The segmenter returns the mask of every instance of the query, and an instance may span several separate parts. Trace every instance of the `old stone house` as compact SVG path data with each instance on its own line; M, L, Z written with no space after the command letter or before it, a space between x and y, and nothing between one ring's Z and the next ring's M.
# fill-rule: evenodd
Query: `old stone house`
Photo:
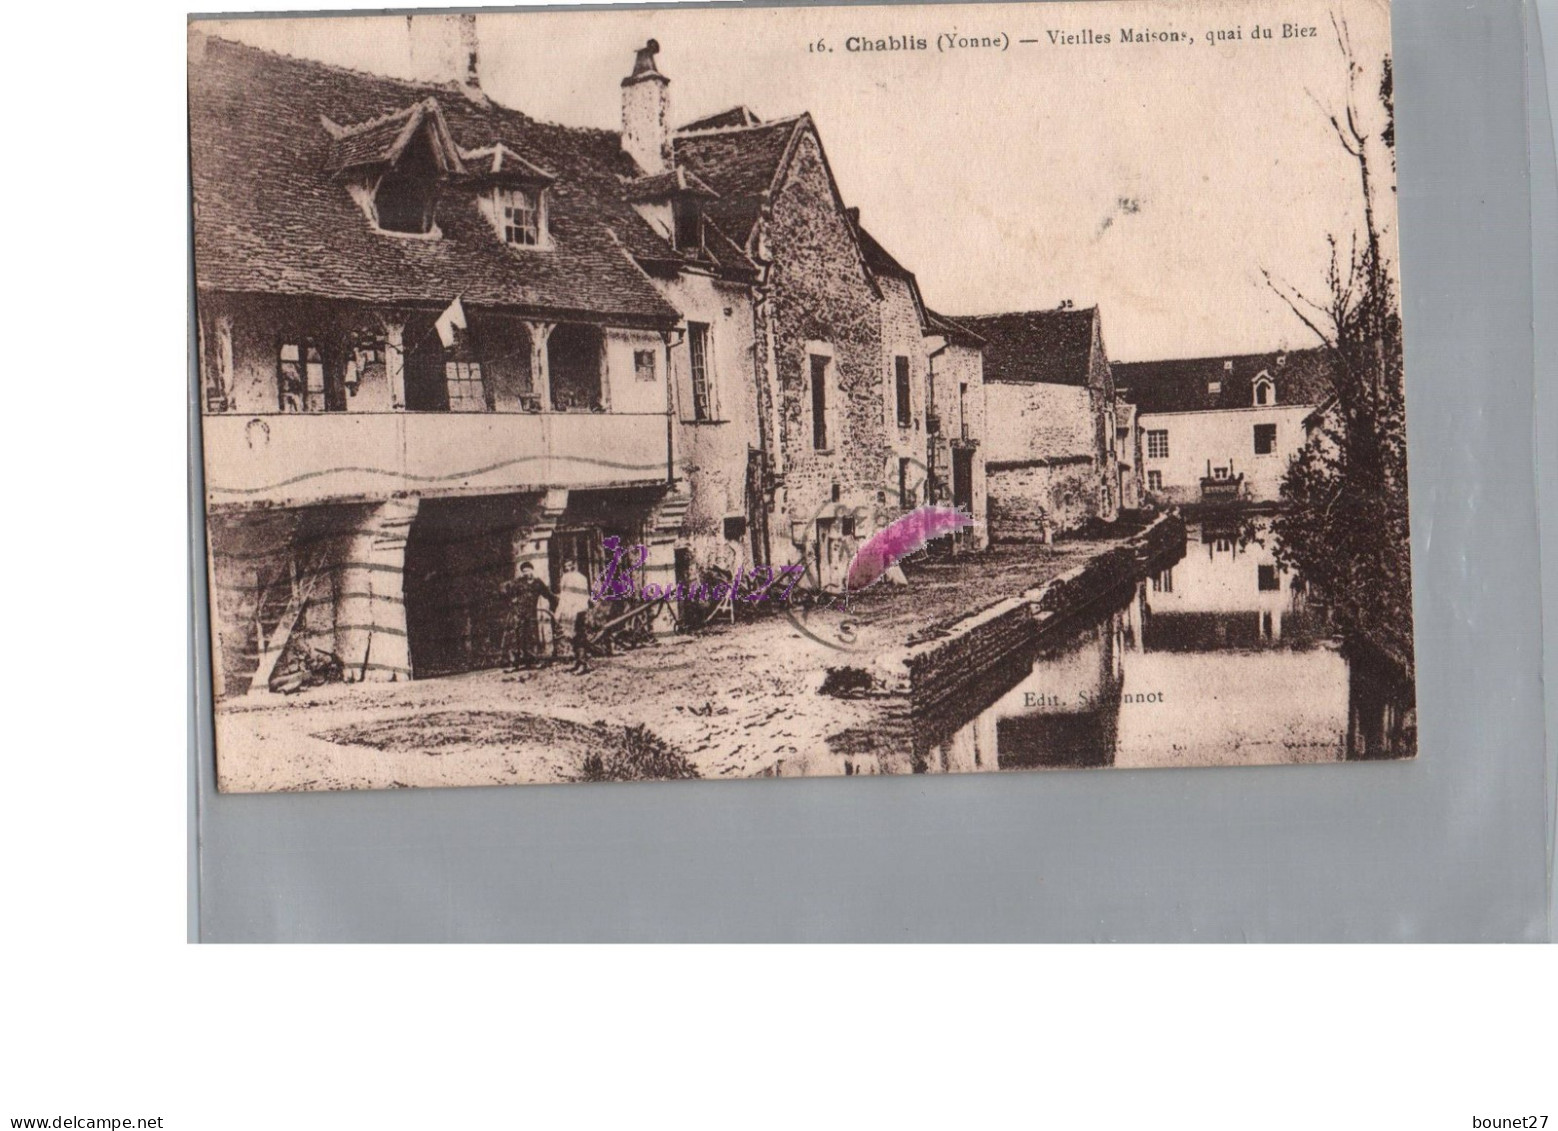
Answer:
M900 452L896 429L890 429L884 345L883 291L869 265L828 163L819 134L808 114L766 123L744 106L691 123L672 137L674 161L719 195L706 203L706 214L764 269L756 306L759 344L769 374L758 390L772 402L770 550L775 564L804 563L814 584L838 586L857 543L896 511Z
M504 604L497 587L528 561L555 583L566 558L595 573L605 534L650 545L648 579L664 584L718 551L756 557L750 532L747 436L757 439L752 260L701 207L707 186L645 166L636 147L641 80L624 85L625 133L552 126L491 102L480 90L473 26L468 17L413 17L412 46L424 32L454 74L418 84L383 78L191 34L189 84L197 312L218 693L262 688L286 648L316 648L338 655L349 679L402 678L497 663ZM705 440L707 421L734 421L723 447Z
M983 460L979 445L984 429L983 342L977 335L925 306L916 276L899 262L860 223L858 209L849 209L863 253L883 295L882 310L884 361L884 422L897 472L896 493L900 510L928 503L958 506L970 514L976 525L946 542L949 550L981 548L988 543Z
M1113 521L1120 505L1121 482L1117 456L1116 392L1112 369L1103 342L1100 313L1096 307L958 317L957 321L984 340L984 385L988 425L984 459L988 483L990 531L995 540L1044 540L1094 519Z
M1117 364L1116 381L1138 407L1138 424L1143 440L1145 493L1149 501L1178 504L1270 504L1279 500L1281 480L1292 458L1307 440L1306 420L1331 392L1330 358L1326 350L1313 350Z

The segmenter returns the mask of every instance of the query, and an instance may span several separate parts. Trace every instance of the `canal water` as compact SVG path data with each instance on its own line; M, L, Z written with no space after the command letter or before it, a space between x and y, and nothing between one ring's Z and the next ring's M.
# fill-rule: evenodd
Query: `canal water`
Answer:
M1247 517L1189 523L1184 556L1080 614L1037 646L974 680L952 706L927 715L902 711L869 730L839 736L829 754L775 769L785 773L951 772L1096 766L1141 767L1280 764L1409 757L1416 751L1411 687L1385 665L1335 635L1300 578L1276 564L1269 518Z

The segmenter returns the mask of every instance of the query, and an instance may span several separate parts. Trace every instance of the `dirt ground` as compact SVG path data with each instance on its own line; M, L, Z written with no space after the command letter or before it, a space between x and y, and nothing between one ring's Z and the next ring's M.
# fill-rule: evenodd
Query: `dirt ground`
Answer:
M215 715L220 789L239 792L562 782L584 778L586 757L618 749L628 728L640 727L707 778L741 778L772 772L776 763L824 751L829 738L872 723L881 702L817 694L830 666L866 667L933 625L949 623L1045 581L1117 542L1112 539L1064 541L1054 546L1004 546L948 564L908 563L908 587L875 586L843 608L772 614L749 624L723 625L595 661L588 675L571 675L566 660L545 669L509 674L495 670L403 683L331 684L289 696L256 695L218 704Z

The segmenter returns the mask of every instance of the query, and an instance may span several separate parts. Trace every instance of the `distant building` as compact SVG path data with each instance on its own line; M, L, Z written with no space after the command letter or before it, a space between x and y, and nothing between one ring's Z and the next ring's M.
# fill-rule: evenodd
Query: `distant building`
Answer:
M991 535L996 540L1046 540L1056 532L1077 528L1092 519L1113 520L1121 503L1114 379L1103 341L1097 307L960 317L956 320L984 340L984 376L988 439L985 451Z
M1143 464L1141 434L1137 422L1137 405L1118 396L1118 389L1115 408L1116 430L1116 457L1119 474L1120 506L1125 509L1139 509L1144 501Z
M1177 504L1252 504L1276 502L1287 465L1307 439L1306 421L1331 392L1331 369L1327 350L1313 350L1119 364L1113 368L1122 393L1137 405L1137 424L1142 436L1145 491L1149 501Z
M930 502L949 503L971 514L975 525L958 536L956 546L978 550L989 545L988 492L985 445L987 437L987 406L984 379L984 340L957 320L927 309L926 339L929 350L930 377L927 420L929 477L933 486Z

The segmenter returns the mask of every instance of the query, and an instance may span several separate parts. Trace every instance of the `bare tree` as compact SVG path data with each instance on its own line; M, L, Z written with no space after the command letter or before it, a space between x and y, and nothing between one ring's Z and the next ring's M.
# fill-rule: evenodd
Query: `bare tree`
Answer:
M1400 309L1387 233L1381 231L1377 201L1376 140L1394 165L1393 75L1388 55L1377 92L1387 122L1373 135L1362 125L1358 91L1365 72L1354 52L1345 19L1331 17L1347 77L1344 108L1326 115L1338 142L1357 166L1365 230L1344 242L1331 234L1326 296L1317 301L1263 271L1267 284L1320 341L1332 360L1333 393L1315 424L1315 434L1294 460L1282 484L1283 511L1274 522L1278 558L1317 586L1345 629L1411 667L1411 601L1403 372Z

